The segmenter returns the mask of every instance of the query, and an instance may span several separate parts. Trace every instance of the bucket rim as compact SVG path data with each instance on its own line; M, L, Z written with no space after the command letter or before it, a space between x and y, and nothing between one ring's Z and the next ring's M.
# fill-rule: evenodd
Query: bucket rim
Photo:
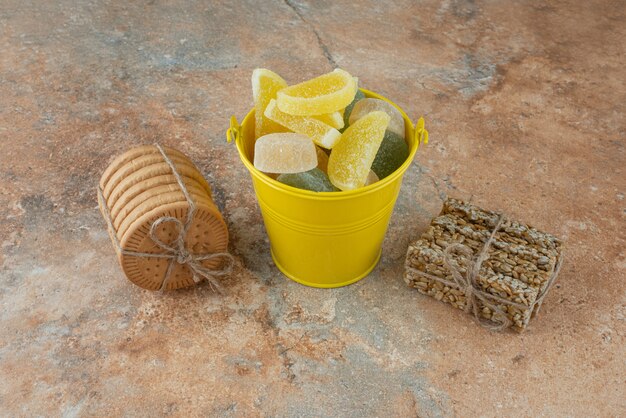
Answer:
M387 98L381 95L363 88L359 88L366 97L384 100L398 109L409 128L409 137L413 138L410 147L409 154L404 163L388 176L370 185L352 190L333 192L318 192L296 188L277 181L256 168L248 158L245 153L243 142L243 135L240 134L236 139L236 145L241 159L248 171L256 178L272 188L294 196L316 200L326 200L330 201L339 200L350 199L356 196L365 195L376 192L401 178L413 162L416 153L420 144L420 140L415 138L414 132L415 126L411 120L401 107ZM254 122L254 108L252 108L242 121L242 125Z

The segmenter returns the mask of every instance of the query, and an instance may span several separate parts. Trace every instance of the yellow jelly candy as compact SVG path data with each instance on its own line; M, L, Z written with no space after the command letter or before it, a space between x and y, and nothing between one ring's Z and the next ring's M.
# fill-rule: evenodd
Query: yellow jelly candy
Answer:
M265 109L271 100L276 98L277 91L287 87L287 83L278 74L266 69L258 68L253 71L252 76L252 87L255 106L255 136L258 138L266 134L277 132L283 132L287 129L269 119L264 116Z
M338 129L342 129L344 126L344 119L342 113L339 111L331 113L321 115L317 115L311 116L325 123L334 128Z
M291 115L304 116L327 114L337 111L344 108L350 104L353 99L357 89L356 83L353 77L347 72L339 68L334 71L315 78L283 89L277 93L277 103L280 110Z
M315 145L307 136L295 133L275 133L262 136L255 143L255 151L253 164L258 170L268 173L297 173L307 171L316 167L318 162Z
M331 149L339 139L341 135L338 130L317 119L312 117L296 116L290 115L281 111L278 107L275 100L271 100L265 111L265 116L270 119L291 130L294 132L308 136L318 145L324 148Z
M364 186L368 177L370 169L381 143L390 120L389 115L381 111L374 111L361 118L347 128L334 148L329 158L328 167L328 173L331 183L342 190L352 190Z

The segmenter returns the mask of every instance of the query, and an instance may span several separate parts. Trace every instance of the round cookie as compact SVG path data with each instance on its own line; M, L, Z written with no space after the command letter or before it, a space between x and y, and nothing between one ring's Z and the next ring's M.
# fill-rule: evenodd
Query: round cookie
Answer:
M111 177L104 187L103 190L104 197L108 200L111 193L121 181L142 168L155 164L164 163L165 161L161 154L146 154L128 162L119 168ZM176 156L170 156L169 158L175 166L182 165L187 165L197 170L197 168L185 158L183 158Z
M188 266L169 259L137 257L119 253L118 257L123 270L127 277L134 283L143 288L151 290L159 290L161 286L170 262L174 263L166 289L175 289L195 285L191 271ZM209 253L226 252L228 245L228 231L225 223L216 207L202 203L196 203L196 210L193 222L186 236L185 242L188 249L192 253ZM150 237L149 233L151 224L161 217L168 216L180 219L184 224L189 207L187 202L177 202L160 206L145 214L132 225L125 236L121 241L121 245L125 250L148 253L166 253L163 249L157 246ZM172 222L164 222L157 227L157 236L165 242L172 243L178 235L178 230ZM216 268L224 261L220 258L200 262L205 268Z
M116 233L114 229L108 227L108 221L107 224L107 231L112 242L117 252L117 246L115 245L116 237ZM104 205L106 204L103 199L98 198L98 205L101 213L105 219L106 221L107 216ZM111 225L112 223L112 218L111 220Z
M114 219L122 208L138 195L149 189L163 185L170 184L175 184L179 187L176 177L172 174L165 174L149 178L133 185L123 192L124 193L116 199L112 206L110 207L111 217ZM180 176L185 184L194 184L201 187L203 186L195 179L184 176Z
M120 208L118 213L114 215L112 210L111 215L114 226L117 230L126 217L132 213L133 213L134 209L153 197L172 192L179 192L183 194L178 182L173 184L161 185L144 191L133 198L127 204ZM195 184L185 184L188 192L193 198L198 197L208 197L203 189L199 186Z
M146 180L155 177L166 174L172 174L172 169L166 162L162 161L142 168L122 179L110 193L108 197L105 195L106 203L112 208L116 203L120 196L126 192L129 188ZM211 197L210 187L199 171L193 166L186 163L178 162L173 162L179 175L193 179L199 182L204 188Z
M116 229L117 236L121 241L129 227L139 218L146 213L160 206L176 202L186 202L186 199L181 191L175 191L153 196L147 199L138 206L130 213L123 220ZM210 201L206 195L198 195L193 192L189 192L194 202L203 203L209 206L215 206L212 201Z
M144 146L135 147L120 155L112 161L102 175L99 183L101 188L104 189L111 176L121 167L128 162L145 155L152 154L160 154L160 152L156 146L152 145L142 145ZM175 156L187 159L191 163L192 163L186 155L179 151L169 147L161 146L168 156Z

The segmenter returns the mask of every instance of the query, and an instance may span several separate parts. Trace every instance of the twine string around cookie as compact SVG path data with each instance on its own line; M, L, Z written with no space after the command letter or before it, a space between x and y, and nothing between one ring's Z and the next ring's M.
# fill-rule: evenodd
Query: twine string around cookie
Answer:
M170 280L175 263L187 266L191 271L194 282L198 283L203 279L207 281L212 289L217 292L221 292L221 288L217 282L218 278L231 274L234 264L234 258L229 252L203 253L191 253L186 247L186 236L193 222L196 209L195 204L174 164L160 145L154 144L159 151L171 170L188 204L187 216L184 223L179 219L168 216L158 218L151 224L149 234L152 241L160 248L166 252L162 253L149 253L126 250L122 247L113 224L111 214L103 194L102 188L98 186L98 197L112 239L118 253L125 255L144 258L152 258L169 259L168 265L160 286L159 290L165 290ZM171 244L163 241L156 235L158 226L167 222L174 223L179 233ZM206 268L201 262L220 258L227 260L222 268Z

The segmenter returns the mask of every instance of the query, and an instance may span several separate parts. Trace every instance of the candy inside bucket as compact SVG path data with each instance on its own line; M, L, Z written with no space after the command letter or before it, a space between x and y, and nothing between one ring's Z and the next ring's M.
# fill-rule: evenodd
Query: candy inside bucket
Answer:
M401 165L376 182L378 175L374 169L378 152L386 141L398 148L397 138L388 139L387 125L389 121L374 135L381 141L375 152L367 150L370 160L367 169L360 172L357 187L348 190L328 191L318 185L325 184L323 174L333 171L333 152L342 150L332 145L326 173L322 168L326 163L320 153L328 154L328 150L315 149L318 158L317 166L299 173L279 174L276 179L255 168L255 114L254 109L247 115L240 127L235 117L231 118L231 126L227 133L227 139L235 141L243 164L251 174L253 184L270 242L272 256L278 268L288 277L302 284L317 287L338 287L350 284L366 276L376 265L380 257L382 244L401 184L403 175L409 166L421 142L427 142L427 134L422 117L415 126L399 107L383 97L369 91L360 89L364 97L381 100L396 108L403 118L406 156L400 159ZM378 119L380 124L391 117L375 113L362 123L362 128ZM342 132L349 134L342 139L350 137L350 126ZM351 101L355 99L358 94L352 93ZM360 183L364 171L366 179ZM350 101L345 111L350 111Z

